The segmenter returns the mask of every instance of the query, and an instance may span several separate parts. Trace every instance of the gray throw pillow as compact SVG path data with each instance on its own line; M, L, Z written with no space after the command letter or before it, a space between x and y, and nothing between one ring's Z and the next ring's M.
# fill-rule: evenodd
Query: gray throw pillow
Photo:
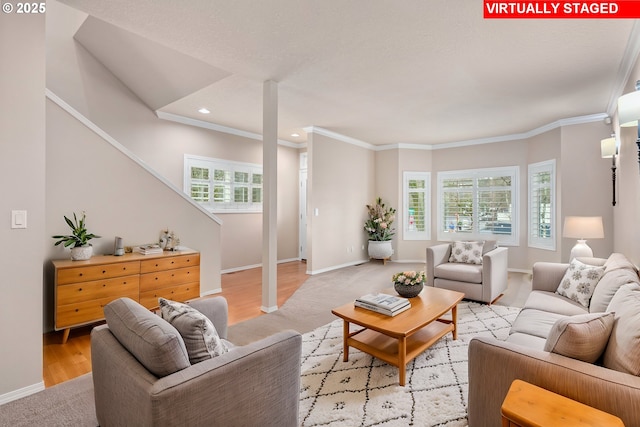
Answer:
M128 298L119 298L106 305L104 309L105 318L110 331L123 346L150 372L158 377L166 376L190 366L188 355L185 345L178 331L170 324L138 303Z
M594 363L602 354L606 347L613 327L614 319L614 313L592 313L572 316L560 319L553 325L545 344L544 350L587 362Z
M593 266L585 264L575 259L573 259L558 287L556 293L557 293L579 303L585 307L589 307L591 297L598 282L604 273L604 267Z
M193 364L215 357L227 352L228 348L224 341L220 338L211 320L201 313L189 305L177 302L159 298L159 304L162 317L174 326L178 331L184 340L189 357L190 362Z
M605 367L638 376L640 373L640 286L636 283L624 284L616 293L610 303L607 311L615 312L615 319L613 329L606 349L604 353L603 364Z

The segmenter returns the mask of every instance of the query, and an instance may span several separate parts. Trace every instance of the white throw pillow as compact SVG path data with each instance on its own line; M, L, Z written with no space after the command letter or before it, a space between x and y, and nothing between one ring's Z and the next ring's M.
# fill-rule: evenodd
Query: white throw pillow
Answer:
M598 282L604 273L604 267L592 266L583 263L575 259L573 259L557 289L556 293L566 297L588 308L590 301L592 295Z
M592 363L596 362L606 348L614 323L614 313L591 313L566 317L558 320L553 326L546 341L544 350L587 362Z
M220 338L212 322L206 316L187 304L177 302L159 298L159 303L161 316L178 330L184 341L189 357L191 365L217 356L227 352L228 348L224 341Z
M478 264L482 264L482 255L484 242L470 241L455 241L451 243L451 254L448 262L459 263Z

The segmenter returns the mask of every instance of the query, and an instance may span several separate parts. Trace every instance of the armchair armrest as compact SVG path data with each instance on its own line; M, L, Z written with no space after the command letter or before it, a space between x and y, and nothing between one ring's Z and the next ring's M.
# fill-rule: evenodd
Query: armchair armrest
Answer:
M188 304L209 318L214 325L219 336L224 339L227 339L228 319L228 307L227 300L222 296L195 299L188 302Z
M619 417L627 427L640 427L640 377L620 372L555 354L533 349L487 337L474 337L469 344L469 385L468 418L470 427L492 427L501 424L500 407L514 378L522 380Z
M483 300L492 302L496 298L505 291L508 285L508 248L504 247L498 247L488 252L483 255Z
M434 282L434 271L435 267L441 264L448 262L451 253L451 245L448 243L431 246L426 248L426 276L427 274L426 283L427 286L433 286Z

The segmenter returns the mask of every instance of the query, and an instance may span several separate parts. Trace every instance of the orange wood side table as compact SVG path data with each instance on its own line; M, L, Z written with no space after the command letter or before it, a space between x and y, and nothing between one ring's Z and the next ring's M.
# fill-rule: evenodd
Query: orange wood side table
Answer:
M623 422L617 417L573 400L520 380L514 380L501 407L502 419L502 427L602 427L624 427Z

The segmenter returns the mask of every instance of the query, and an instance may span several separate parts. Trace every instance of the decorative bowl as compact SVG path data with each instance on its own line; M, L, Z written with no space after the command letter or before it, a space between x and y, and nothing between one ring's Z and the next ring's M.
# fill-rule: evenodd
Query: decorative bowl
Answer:
M394 288L397 293L402 297L407 298L412 298L418 296L422 290L424 286L424 282L414 285L407 285L398 283L394 283Z

